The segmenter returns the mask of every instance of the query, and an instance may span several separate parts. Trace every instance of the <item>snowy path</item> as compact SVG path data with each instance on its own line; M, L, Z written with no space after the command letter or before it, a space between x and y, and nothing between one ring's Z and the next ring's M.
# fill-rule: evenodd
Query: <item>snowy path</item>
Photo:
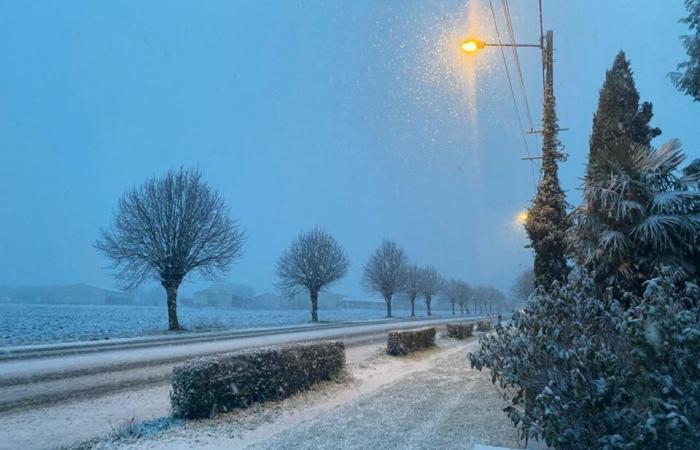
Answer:
M241 410L215 419L176 425L167 430L137 439L98 442L91 445L98 448L143 449L281 449L470 449L477 444L522 448L515 430L502 412L505 405L486 373L470 370L465 353L475 345L474 340L467 344L452 340L440 339L438 348L402 358L395 358L384 355L381 346L374 345L359 347L348 351L349 378L341 383L324 383L317 388L283 401L257 405L247 410Z

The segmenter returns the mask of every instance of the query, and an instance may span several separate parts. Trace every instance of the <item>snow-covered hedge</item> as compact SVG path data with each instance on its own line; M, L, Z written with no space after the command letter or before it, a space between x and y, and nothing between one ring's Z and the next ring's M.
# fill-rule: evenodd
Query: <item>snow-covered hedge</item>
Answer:
M170 397L174 416L189 419L205 418L236 408L245 407L255 402L285 398L320 381L335 378L345 367L345 348L342 342L338 341L256 349L199 358L182 363L173 369L172 383Z
M453 338L460 339L465 339L473 335L474 325L473 323L460 323L456 324L447 324L446 327L448 336Z
M391 355L397 356L402 355L421 349L435 345L436 330L434 327L411 330L406 330L389 332L388 337L387 352Z
M487 320L483 320L485 321L479 321L477 324L477 331L488 332L492 330L492 325L491 321Z
M548 445L558 450L621 449L700 449L700 289L690 282L682 289L673 285L668 277L646 281L642 298L628 293L619 298L612 295L610 290L601 298L595 295L591 280L583 279L562 287L556 284L548 291L539 290L530 299L524 311L515 313L509 327L496 324L494 333L481 335L481 350L469 355L473 367L491 369L493 381L515 394L506 412L525 438L544 438Z

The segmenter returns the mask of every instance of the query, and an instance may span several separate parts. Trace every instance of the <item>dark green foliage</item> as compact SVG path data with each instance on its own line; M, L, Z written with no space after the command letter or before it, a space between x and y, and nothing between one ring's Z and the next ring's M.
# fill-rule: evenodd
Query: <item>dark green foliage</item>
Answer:
M472 323L461 323L457 324L447 324L446 326L447 336L457 339L465 339L469 337L473 336L474 324Z
M566 250L565 234L568 226L565 197L560 185L558 175L558 162L563 156L560 150L560 144L557 137L558 128L554 96L550 84L545 89L545 95L543 115L543 127L542 172L536 195L529 209L525 227L535 254L534 263L535 285L548 286L555 280L564 281L568 273L568 269L565 256Z
M649 123L653 115L651 102L639 103L639 94L636 88L629 62L626 58L624 52L620 51L614 60L612 68L606 72L605 80L600 93L598 108L594 116L586 177L588 181L595 182L609 178L613 174L623 171L628 172L633 163L633 157L630 153L636 145L648 146L653 138L661 133L660 129L650 127Z
M285 398L322 380L328 380L340 374L345 365L345 349L342 341L250 350L194 359L177 366L173 369L172 383L170 396L174 416L187 419L194 419L212 417L218 413L249 406L251 403Z
M387 349L387 353L394 356L398 356L405 355L411 352L430 347L435 345L436 328L431 327L412 330L393 331L388 333Z
M510 326L497 325L494 333L481 336L481 350L469 355L472 365L479 369L486 367L492 371L492 380L513 394L506 412L525 438L543 439L555 449L578 450L603 449L635 450L650 449L696 450L700 444L700 290L690 283L681 291L667 277L647 281L643 298L628 294L614 299L610 293L600 299L592 295L592 282L585 280L563 287L555 283L549 291L539 288L523 312L515 312Z
M690 34L682 36L682 39L689 58L687 61L683 62L678 65L678 71L671 74L672 80L678 89L687 94L693 97L695 101L700 101L700 0L685 0L685 5L688 11L688 16L682 19L681 22L687 24L690 30Z
M631 167L605 180L587 181L584 193L584 202L572 212L572 226L568 233L572 253L577 263L592 275L601 293L608 285L640 294L645 280L658 275L665 266L676 283L697 277L700 249L697 236L700 228L700 192L697 185L697 176L678 177L678 170L685 157L679 142L673 139L657 150L648 147L636 146L631 153L634 162Z
M487 320L483 321L481 321L477 322L477 331L486 332L487 332L491 331L493 327L491 321Z
M689 164L685 167L684 167L682 172L684 176L692 176L697 174L700 178L700 159L695 159Z

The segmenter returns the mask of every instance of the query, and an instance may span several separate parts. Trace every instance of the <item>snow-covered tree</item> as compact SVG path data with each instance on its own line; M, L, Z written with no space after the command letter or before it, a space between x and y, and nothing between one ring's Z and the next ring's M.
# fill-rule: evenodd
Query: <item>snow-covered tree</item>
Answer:
M460 313L465 315L465 311L468 315L469 311L468 303L472 296L473 292L471 286L467 282L461 281L457 281L457 303L460 307Z
M441 291L443 282L442 278L434 267L429 265L421 269L420 274L420 292L423 296L425 300L427 309L427 316L432 316L431 305L433 297Z
M288 297L292 297L304 291L308 291L311 302L311 322L318 322L318 296L320 291L345 276L349 268L350 263L342 247L332 236L318 228L316 228L308 232L300 234L282 254L277 262L276 273L280 280L277 285Z
M568 231L573 254L579 266L589 271L597 282L600 292L611 285L639 293L645 280L657 275L665 267L669 268L671 278L677 282L697 276L699 251L697 236L700 229L700 192L697 188L698 174L680 177L677 170L685 157L678 140L671 140L656 150L646 146L637 146L629 152L632 160L631 167L604 180L588 181L585 187L583 204L572 212L572 228Z
M415 301L417 297L421 292L421 279L422 271L416 264L410 264L405 268L404 281L402 288L402 292L408 297L411 305L411 317L415 317Z
M449 279L451 280L446 280L443 284L441 293L449 302L451 306L452 314L455 315L456 311L455 307L459 302L460 294L460 290L459 281L454 279Z
M118 270L116 277L129 290L149 279L157 279L166 291L169 326L170 331L180 329L177 313L177 295L180 284L190 273L198 273L206 277L211 277L226 271L231 262L241 255L245 234L229 215L229 210L220 194L209 187L203 180L200 171L181 168L178 172L171 171L161 178L152 178L139 187L130 189L121 197L112 227L102 232L94 247L113 261L113 268Z
M681 289L665 277L646 281L643 294L623 293L618 297L596 295L589 279L579 279L564 287L554 282L548 291L539 287L523 311L516 312L507 325L497 324L493 333L480 336L480 349L468 355L473 367L490 369L492 378L510 398L510 405L504 410L526 439L543 439L550 447L559 450L621 449L695 449L700 441L700 326L700 290L691 282Z
M551 83L546 83L542 121L543 125L542 166L541 178L539 182L536 195L528 211L525 227L534 253L534 265L535 283L546 286L557 280L561 281L566 278L568 271L565 254L566 250L565 233L568 226L565 197L560 185L558 174L558 163L563 157L557 136L558 131L555 100Z
M611 69L606 72L605 80L600 93L598 107L593 119L593 126L590 142L586 178L586 182L606 180L613 174L620 172L628 172L630 167L634 164L632 150L637 145L648 146L652 139L660 134L660 130L649 125L653 115L651 102L639 103L639 93L636 88L630 64L622 50L615 58Z
M524 303L535 290L534 275L533 270L527 270L522 272L514 282L511 290L514 298L516 300Z
M385 301L387 318L392 318L392 297L396 294L401 291L404 283L408 261L405 253L395 242L385 239L370 257L364 268L363 277L363 284L366 289L371 292L376 292L382 295Z
M689 59L681 63L677 67L678 71L671 74L672 80L678 89L687 94L693 97L695 101L700 101L700 0L685 0L685 5L688 11L688 16L682 19L681 22L687 24L690 30L689 34L682 37Z

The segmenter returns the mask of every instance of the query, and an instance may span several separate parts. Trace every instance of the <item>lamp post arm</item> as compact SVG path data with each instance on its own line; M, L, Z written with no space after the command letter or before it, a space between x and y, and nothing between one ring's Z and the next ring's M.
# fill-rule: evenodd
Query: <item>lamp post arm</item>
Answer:
M498 44L486 43L485 42L484 47L521 47L532 48L536 48L543 49L542 45L538 44Z

